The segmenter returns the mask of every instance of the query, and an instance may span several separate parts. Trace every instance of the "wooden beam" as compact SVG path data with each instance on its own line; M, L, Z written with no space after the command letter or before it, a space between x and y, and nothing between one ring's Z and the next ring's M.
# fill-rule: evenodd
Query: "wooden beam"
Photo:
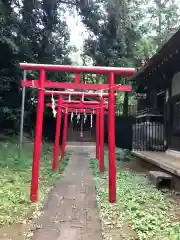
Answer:
M73 92L69 91L58 91L46 90L45 93L45 95L52 95L52 91L54 96L57 95L70 96L68 95L73 96L83 96L84 94L84 97L101 97L101 94L103 98L107 98L109 97L109 93L102 93L102 94L99 92L100 93L96 92L83 92L71 91ZM115 93L115 96L117 96L117 93Z
M65 89L69 89L86 90L107 90L107 92L109 88L109 84L80 84L65 82L52 82L47 80L44 84L44 88L52 88ZM132 86L130 85L123 85L115 84L111 87L116 91L125 91L129 92L132 91ZM37 80L30 80L28 81L23 81L22 83L22 87L34 87L38 88L39 86L39 81Z
M81 73L85 73L104 74L110 73L112 72L117 75L126 77L134 75L136 72L135 68L122 68L110 67L92 66L78 66L62 65L58 65L42 64L24 63L20 63L20 68L24 70L33 70L38 71L44 69L42 70L49 71L64 72Z
M67 104L60 105L56 104L56 107L69 108L69 107L72 108L87 109L94 109L99 108L100 105L96 104L90 104L86 105L82 104L71 104L65 103ZM46 106L47 107L52 107L52 104L51 103L47 103ZM105 107L103 108L108 109L108 105L107 104L103 106Z

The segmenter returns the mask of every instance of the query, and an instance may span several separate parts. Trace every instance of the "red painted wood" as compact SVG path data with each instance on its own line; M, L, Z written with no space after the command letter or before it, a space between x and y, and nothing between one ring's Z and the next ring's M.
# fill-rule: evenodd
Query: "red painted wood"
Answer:
M63 100L63 103L70 104L76 104L80 103L86 105L84 104L88 105L91 104L98 105L101 103L98 101L83 101L83 102L80 100L71 100L69 103L69 100ZM107 103L106 103L107 105L109 104Z
M96 116L96 159L99 160L99 122L100 124L99 115L99 111L97 111Z
M52 170L55 171L57 170L58 166L59 150L60 141L61 125L62 111L60 105L61 107L63 99L62 96L60 96L58 100L58 103L59 107L57 109L56 126L55 138L54 147L54 152L53 161Z
M109 99L108 112L109 110L108 119L108 140L109 158L109 200L111 203L115 203L116 201L116 167L115 148L115 110L114 103L115 105L114 94L114 89L110 87L113 86L114 82L114 74L110 72L109 81L110 88L109 93Z
M86 90L108 90L109 88L109 84L80 84L64 82L52 82L47 80L44 84L44 88L50 88L69 89ZM132 86L130 85L122 85L114 84L110 87L112 87L114 91L124 91L128 92L132 91ZM31 81L33 80L27 80L22 82L22 87L35 87L39 88L39 81L37 80Z
M92 66L78 66L60 65L56 65L42 64L24 63L20 63L20 68L24 70L39 70L43 69L47 71L66 72L83 73L90 73L103 74L107 74L112 72L115 74L122 76L131 76L135 74L136 72L137 71L133 68L122 68L110 67Z
M40 160L40 156L42 137L42 125L43 121L44 101L44 90L49 88L50 89L59 89L88 90L103 90L108 91L108 94L102 94L103 97L109 97L108 106L108 137L109 159L109 201L112 203L116 202L116 172L115 149L115 102L114 98L115 94L114 91L125 91L129 92L132 91L132 86L128 85L122 85L114 84L114 75L125 76L131 76L135 74L135 69L131 68L98 67L78 66L54 65L21 63L19 68L26 70L31 70L40 71L40 80L33 80L23 81L22 84L23 87L34 87L38 88L38 96L37 113L36 126L34 146L34 150L32 171L31 194L31 199L33 202L37 202L38 190L38 181ZM99 144L101 145L101 152L103 148L102 141L100 144L100 132L102 135L102 124L100 127L99 112L100 110L101 114L101 119L103 119L104 115L107 111L103 112L105 107L103 104L103 109L98 108L99 104L80 104L72 103L74 104L63 103L62 110L64 112L64 122L62 150L62 158L64 157L65 151L67 134L67 130L68 112L63 110L63 106L64 107L72 108L80 108L80 110L88 108L92 110L91 108L97 109L96 114L96 157L99 161ZM61 82L53 82L45 79L45 71L72 72L76 74L75 79L75 83ZM108 75L109 77L109 84L80 84L80 73L84 73L92 73ZM101 95L100 93L79 93L75 92L74 94L77 96L95 96L95 94L100 97ZM46 90L46 95L51 95L52 92ZM62 94L67 96L71 93L65 92ZM54 91L54 95L58 95L61 93ZM57 166L56 165L57 163L55 159L54 165L55 163L54 170ZM102 166L100 164L100 169ZM102 151L101 154L102 157Z
M93 109L99 108L99 105L97 104L87 104L89 105L85 104L77 104L65 103L67 104L62 104L62 106L60 107L65 108L69 108L67 107L74 108L87 109L91 109L95 108ZM52 104L47 103L46 106L47 107L52 107ZM108 106L106 105L103 106L105 107L103 108L108 109ZM57 103L56 106L58 107Z
M84 95L84 97L100 97L102 95L103 98L108 98L109 94L110 93L104 93L100 94L102 93L92 92L79 92L75 91L77 92L63 91L53 91L53 95L56 96L56 95L59 96L57 95L70 96L68 95L73 96L80 96ZM45 95L50 95L50 96L52 95L52 91L50 91L46 90L45 93ZM117 93L114 95L117 96Z
M63 128L64 126L63 131L62 148L61 153L61 158L64 159L65 153L66 144L67 138L67 132L68 118L68 112L67 109L64 113L64 125Z
M81 78L80 73L76 73L75 76L75 83L78 84L81 82Z
M35 131L34 148L33 155L32 174L31 187L30 198L32 202L36 202L38 199L38 190L39 174L40 162L40 158L42 139L42 127L43 123L44 105L44 90L41 90L44 88L44 84L46 76L46 74L44 70L41 70L40 73L39 87L42 89L38 90L38 100L37 109L36 126Z
M72 112L76 114L76 113L80 113L84 114L84 109L74 109L68 108L68 112L71 113ZM94 109L94 112L93 110L85 109L85 113L88 114L94 114L92 113L96 114L97 112L98 111ZM106 110L104 110L104 114L108 114L108 111ZM64 112L65 110L66 109L61 110Z
M100 166L99 164L100 168L100 172L103 173L104 171L104 100L105 99L101 98L100 103Z

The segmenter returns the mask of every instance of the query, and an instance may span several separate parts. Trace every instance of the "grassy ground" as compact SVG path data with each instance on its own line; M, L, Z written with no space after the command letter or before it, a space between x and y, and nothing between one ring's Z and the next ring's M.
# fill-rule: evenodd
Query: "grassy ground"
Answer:
M16 143L17 139L10 139L4 138L4 140L0 142L0 223L1 227L4 225L21 222L26 218L28 214L31 214L33 210L36 210L41 208L45 196L52 186L60 176L63 172L68 160L68 155L64 162L60 164L59 170L55 173L52 173L51 169L52 163L52 150L49 144L43 142L43 147L42 151L41 160L39 188L39 199L38 204L34 205L30 203L29 196L31 177L32 155L32 150L33 144L29 139L24 145L22 153L21 158L19 158L18 151Z
M124 239L128 240L133 239L144 240L142 239L165 240L180 240L180 220L179 216L180 210L180 205L166 194L164 194L148 183L148 180L146 175L142 173L136 173L126 168L123 171L122 162L119 163L117 169L117 204L112 205L108 203L108 184L107 161L107 155L105 159L106 163L106 171L102 178L99 173L98 166L96 159L91 159L91 164L97 188L97 198L100 211L100 215L102 223L103 239L109 240Z

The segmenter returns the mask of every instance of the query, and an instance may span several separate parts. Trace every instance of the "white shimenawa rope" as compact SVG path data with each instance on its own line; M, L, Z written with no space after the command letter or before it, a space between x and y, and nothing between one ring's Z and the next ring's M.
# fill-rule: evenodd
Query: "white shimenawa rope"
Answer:
M84 110L84 124L85 124L87 116L86 115L85 108Z
M93 115L91 112L91 129L93 126L93 121L94 109L93 110Z
M79 122L77 110L76 108L76 114L77 124Z
M52 110L54 118L56 118L57 112L55 108L55 101L53 95L53 91L52 93L52 98L51 96L52 104Z
M79 123L80 118L80 114L78 114L77 117L77 123Z
M81 121L81 131L80 136L83 137L83 121Z
M71 112L71 123L73 120L73 112Z

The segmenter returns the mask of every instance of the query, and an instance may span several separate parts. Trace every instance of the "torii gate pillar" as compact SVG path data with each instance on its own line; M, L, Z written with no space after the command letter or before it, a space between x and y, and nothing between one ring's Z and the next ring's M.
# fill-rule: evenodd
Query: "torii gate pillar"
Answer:
M99 111L97 108L96 115L96 159L99 160L99 141L100 139L99 134L100 126L99 128L100 124L100 120Z
M38 199L38 183L39 177L40 157L42 140L42 127L43 123L44 103L44 84L46 77L45 69L44 71L43 68L40 72L39 86L38 95L37 113L36 122L35 136L34 145L33 158L32 171L31 190L30 194L30 198L32 202L36 202Z
M53 163L52 170L55 171L56 171L58 166L59 150L60 138L61 128L61 124L62 112L61 107L63 100L63 99L61 94L58 100L57 114L56 123L55 141L54 146L54 150Z
M68 120L68 109L66 108L64 112L64 124L63 129L64 127L63 132L62 144L61 151L61 158L64 159L65 153L66 144L67 138L67 134Z
M116 201L116 166L115 147L115 106L114 91L113 87L114 83L114 74L112 71L109 76L109 92L108 111L108 139L109 157L109 200L111 203L115 203Z
M99 128L100 127L99 133L100 139L99 137L100 147L100 162L99 164L100 168L100 172L103 173L104 171L104 100L101 96L100 103L100 119L99 126L100 124Z

